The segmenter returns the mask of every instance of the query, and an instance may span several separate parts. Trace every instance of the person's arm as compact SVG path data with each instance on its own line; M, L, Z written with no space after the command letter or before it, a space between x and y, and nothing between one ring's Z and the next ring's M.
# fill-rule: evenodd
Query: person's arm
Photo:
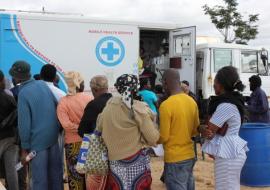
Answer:
M71 121L67 112L65 104L62 99L58 105L57 108L57 115L62 127L63 127L65 131L73 132L77 132L78 130L78 124L74 123Z
M103 118L102 114L103 113L99 114L97 119L96 126L96 130L102 133L102 128L103 130L102 124L103 126L102 121L103 123Z
M159 133L155 126L155 125L152 119L152 113L150 109L148 107L144 106L142 107L144 108L136 109L135 107L135 120L147 144L151 146L155 146L156 145L159 138Z
M170 134L171 120L171 115L169 111L163 103L160 107L159 111L160 117L160 138L158 142L159 143L163 144L167 143L167 142L169 139Z
M194 123L193 127L192 136L193 137L198 135L198 129L200 125L199 112L197 105L196 104L196 108L194 116Z
M261 96L262 102L262 107L263 113L267 112L269 109L269 104L268 99L265 94L261 94L262 98Z
M154 104L156 108L157 112L158 115L159 113L159 106L158 102L155 102Z
M24 97L25 96L19 96L18 107L18 129L21 142L21 145L22 149L26 150L30 150L31 130L31 126L32 126L31 122L32 122L31 114L31 110L29 105L27 101Z
M159 111L158 110L159 107L158 102L158 98L156 94L154 93L153 92L153 96L152 100L157 111L157 115Z
M78 134L82 137L85 135L83 134L89 134L93 133L96 127L96 120L98 116L98 112L96 104L94 102L90 102L86 107L84 111L84 113L80 122L78 130Z
M234 109L233 105L227 103L223 103L219 105L214 113L211 118L207 125L208 134L209 135L205 138L212 139L218 131L220 129L224 127L224 128L228 128L228 126L226 123L229 119L233 117L236 112L235 107ZM237 111L238 113L238 109L236 107Z

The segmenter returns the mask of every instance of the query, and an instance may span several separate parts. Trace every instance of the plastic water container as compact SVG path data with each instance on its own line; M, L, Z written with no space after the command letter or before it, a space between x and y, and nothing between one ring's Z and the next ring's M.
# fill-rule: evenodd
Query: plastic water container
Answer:
M240 131L240 135L244 140L248 142L249 153L247 151L247 159L241 173L241 184L246 186L257 187L261 187L270 186L270 124L256 123L246 123L241 127Z

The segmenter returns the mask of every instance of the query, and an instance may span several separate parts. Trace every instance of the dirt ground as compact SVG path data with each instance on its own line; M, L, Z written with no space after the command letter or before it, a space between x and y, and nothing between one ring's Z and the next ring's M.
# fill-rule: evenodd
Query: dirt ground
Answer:
M194 173L196 182L196 190L214 190L214 164L212 160L207 158L204 162L199 156L199 159L196 164L194 169ZM166 190L166 189L163 183L159 180L163 170L163 163L164 165L162 158L152 158L151 161L152 175L153 179L152 190ZM241 186L241 190L270 190L270 187L266 188L254 188ZM65 186L65 190L68 190L68 187L66 183ZM0 185L0 190L1 190L1 186Z
M194 169L194 173L196 182L196 190L214 190L214 165L212 160L208 159L204 161L202 161L200 157L199 160L196 164ZM163 170L163 163L162 158L152 158L151 163L153 181L152 188L154 190L163 190L167 189L165 187L159 179ZM270 190L270 187L266 188L253 188L241 186L241 190Z

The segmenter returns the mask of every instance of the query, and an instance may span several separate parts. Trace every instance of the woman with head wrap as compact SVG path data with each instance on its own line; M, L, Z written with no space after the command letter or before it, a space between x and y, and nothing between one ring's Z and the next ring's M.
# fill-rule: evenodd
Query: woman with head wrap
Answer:
M71 190L83 190L86 188L84 175L77 173L75 168L77 161L77 156L78 156L82 140L82 139L78 134L78 127L86 106L92 99L88 94L83 93L84 89L84 81L80 73L76 72L69 72L65 74L65 80L68 87L68 91L67 96L63 97L60 101L57 108L57 112L58 118L65 132L65 143L66 157L68 178L69 188Z
M144 103L134 99L139 88L139 82L137 76L125 74L119 77L116 82L115 87L122 97L114 97L109 100L103 111L99 116L97 123L97 130L101 132L104 141L108 149L109 162L110 168L110 173L108 177L107 188L113 190L121 190L123 189L128 190L132 189L133 190L150 189L152 180L151 175L149 160L148 156L143 148L148 145L153 146L155 145L159 138L159 133L155 127L153 120L154 116L148 106Z

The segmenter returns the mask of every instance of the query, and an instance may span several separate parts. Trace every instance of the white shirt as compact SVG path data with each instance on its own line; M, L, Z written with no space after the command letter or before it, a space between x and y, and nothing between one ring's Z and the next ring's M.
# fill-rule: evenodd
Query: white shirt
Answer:
M60 89L54 86L55 85L51 82L46 82L46 83L52 92L55 97L58 103L62 97L66 96L66 93Z
M210 122L219 127L222 127L226 122L228 125L228 129L224 137L220 136L221 135L216 134L212 140L206 140L202 147L203 151L216 157L231 159L238 157L242 150L243 151L248 151L247 144L247 142L243 140L243 139L239 137L239 132L241 125L241 117L239 112L236 106L230 103L221 103L217 108L210 120Z

